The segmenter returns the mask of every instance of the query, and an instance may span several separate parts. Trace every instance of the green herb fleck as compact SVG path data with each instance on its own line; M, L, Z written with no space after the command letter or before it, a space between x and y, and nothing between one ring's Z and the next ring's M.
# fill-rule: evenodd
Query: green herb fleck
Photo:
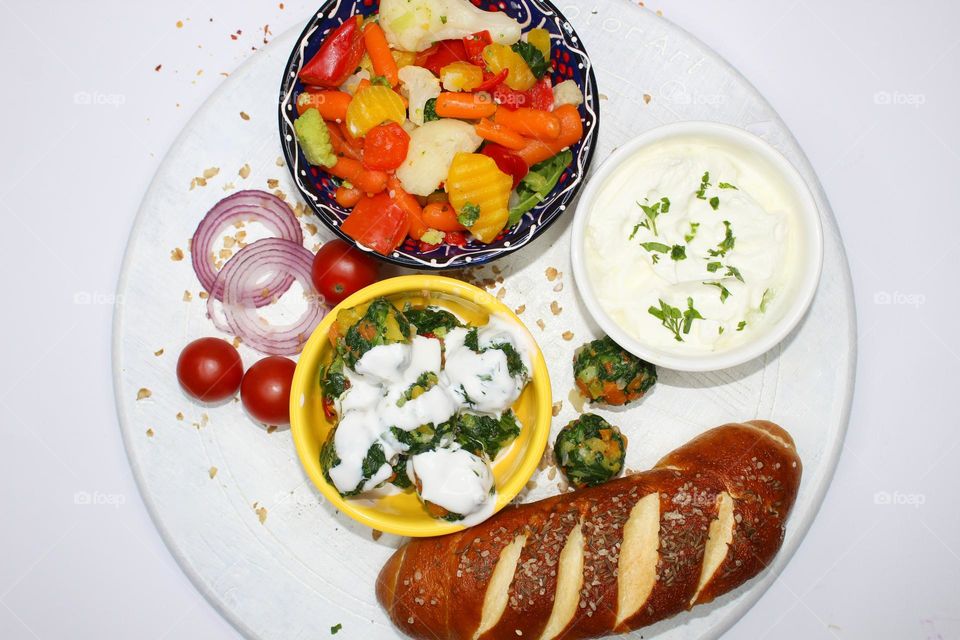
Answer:
M694 320L703 319L703 316L693 307L693 299L688 297L687 301L688 307L686 311L682 311L678 308L670 305L661 299L659 300L660 308L650 306L647 312L661 321L662 325L673 333L676 341L683 342L682 334L689 334Z
M718 271L722 267L722 263L718 262L711 262L707 264L707 269L710 273L714 273Z
M766 289L762 297L759 309L760 309L761 313L766 313L768 307L773 298L773 293L770 289Z
M337 624L331 627L330 630L331 635L336 635L342 628L342 623L337 623Z
M670 202L668 198L664 197L658 202L651 205L642 204L638 200L637 205L641 207L647 219L638 225L649 230L656 236L660 236L656 225L656 219L662 214L669 212L670 208Z
M738 325L737 330L738 332L743 331L746 326L747 326L747 322L745 321L741 321Z
M716 195L709 200L710 207L711 206L714 211L718 210L720 202L719 198Z
M660 255L656 254L651 254L652 263L655 265L659 263L660 259Z
M688 309L683 314L684 319L683 330L683 334L689 334L690 330L691 330L693 321L697 319L704 320L703 316L694 308L692 297L688 297L687 301L688 305Z
M690 243L695 238L699 228L700 223L690 222L690 229L689 233L684 236L685 242Z
M447 24L448 20L447 16L443 15L439 17L441 18L440 19L442 23L443 24Z
M727 266L727 270L726 275L729 277L733 277L740 281L740 282L745 283L744 279L741 274L739 270L735 267L731 266Z
M739 190L738 187L737 187L732 184L724 182L720 182L717 186L721 189L726 189Z
M670 251L670 256L673 261L679 261L687 259L686 250L685 246L681 245L674 245Z
M641 248L642 247L649 252L668 253L671 251L671 247L665 244L656 242L648 242L644 243L641 243Z
M632 231L628 239L628 241L632 241L635 237L639 230L641 226L642 225L638 224L634 226Z
M436 106L437 100L436 98L432 98L425 103L423 108L424 118L424 123L440 120L440 118L436 112Z
M708 171L702 175L700 187L696 194L697 199L706 200L705 193L707 188L711 187L710 179L710 175Z
M456 217L459 223L468 228L474 226L479 218L481 211L479 206L468 202L462 208Z
M725 257L727 253L734 248L736 239L732 232L732 228L729 221L723 221L725 228L725 238L717 246L717 250L711 250L708 252L711 257Z
M729 290L719 281L714 282L703 282L704 285L716 287L720 290L720 299L723 304L731 295Z

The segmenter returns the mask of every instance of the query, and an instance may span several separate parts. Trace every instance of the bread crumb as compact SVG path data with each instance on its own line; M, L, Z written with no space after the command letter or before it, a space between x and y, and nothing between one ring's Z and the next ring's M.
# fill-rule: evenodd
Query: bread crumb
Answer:
M152 392L146 388L139 388L137 395L137 401L144 399L150 398L152 396Z
M574 333L570 331L567 331L562 334L562 338L566 341L571 341L574 337Z
M555 315L560 315L562 311L562 307L559 305L557 301L553 301L550 306L551 312Z
M154 437L155 432L154 431L152 428L148 428L146 431L146 435L149 439L150 438Z
M232 342L234 348L239 348L240 344L242 343L242 339L239 337L235 337Z
M372 540L377 541L382 537L383 533L384 532L374 529L371 532Z
M241 111L239 115L240 115L241 119L248 121L250 120L250 116L246 113L243 111Z
M238 175L243 179L248 178L251 172L251 168L250 168L249 164L245 164L238 170Z
M316 235L318 232L318 227L312 223L308 223L304 225L307 232L311 235Z
M218 472L218 471L217 467L213 466L211 466L208 472L209 476L210 479L214 479Z
M267 180L267 184L268 188L272 189L276 189L279 185L279 181L280 180L271 178Z
M211 167L204 170L202 175L204 179L210 179L214 177L219 174L220 169L217 167Z
M154 352L155 357L156 356L159 357L163 355L164 354L164 350L165 349L161 348Z
M258 503L254 503L254 509L260 523L260 524L264 524L267 518L268 512L266 508L262 506L258 506Z
M563 401L558 401L552 405L552 414L554 417L558 416L562 409L563 405Z
M181 29L179 28L183 28L184 24L182 20L178 20L176 23L176 28Z
M172 261L176 261L175 262L183 260L184 254L183 250L178 247L171 251L170 257Z
M283 167L285 166L285 162L283 158L278 156L275 162L277 167Z
M268 425L266 429L266 433L270 434L274 433L277 429L278 427L275 425Z
M564 286L562 282L559 282L558 284L554 286L553 291L556 292L560 292L563 290L563 286Z
M176 419L179 421L183 421L184 419L184 415L182 412L178 412L176 415Z
M525 305L521 305L515 309L515 314L517 315L521 315L526 309Z
M189 290L185 290L183 296L183 301L186 302L190 302L192 299L192 294Z
M198 297L205 300L208 299L209 295L207 291L201 291L198 293Z
M536 322L537 326L542 330L546 329L545 328L545 323L542 319L538 319Z
M559 275L559 271L553 267L548 267L545 272L546 277L548 281L552 282L556 280Z
M649 104L652 98L650 95L645 93L643 96L643 100L645 104Z

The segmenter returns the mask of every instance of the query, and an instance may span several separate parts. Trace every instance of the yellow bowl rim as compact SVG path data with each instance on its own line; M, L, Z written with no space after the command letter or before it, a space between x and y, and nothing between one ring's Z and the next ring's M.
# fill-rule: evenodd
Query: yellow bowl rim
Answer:
M308 478L327 500L340 511L360 523L377 530L402 536L423 537L439 536L463 530L465 525L434 520L412 523L406 526L393 526L357 510L327 482L320 471L319 460L314 460L306 454L311 431L299 399L316 383L309 371L313 369L327 343L328 333L339 311L360 305L380 297L388 297L406 292L427 291L434 293L443 293L470 300L490 314L508 318L527 333L533 348L530 355L533 370L530 384L534 385L538 400L535 406L535 420L530 444L523 453L520 468L499 487L494 513L498 512L512 501L533 475L542 458L548 440L552 418L552 389L546 362L538 344L529 330L511 309L489 293L471 284L445 276L429 275L398 276L380 281L357 292L332 309L309 338L299 358L292 385L290 399L291 432L299 460Z

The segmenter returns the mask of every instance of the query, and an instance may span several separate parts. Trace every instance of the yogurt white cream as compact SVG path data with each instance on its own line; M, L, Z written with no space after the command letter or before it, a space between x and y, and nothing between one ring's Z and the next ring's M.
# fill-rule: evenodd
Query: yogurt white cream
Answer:
M631 336L663 352L690 354L724 351L745 341L777 311L778 293L785 290L798 253L795 240L798 222L789 189L770 168L738 148L711 140L688 137L662 141L643 148L617 168L600 188L589 214L584 240L585 263L595 294L604 311Z

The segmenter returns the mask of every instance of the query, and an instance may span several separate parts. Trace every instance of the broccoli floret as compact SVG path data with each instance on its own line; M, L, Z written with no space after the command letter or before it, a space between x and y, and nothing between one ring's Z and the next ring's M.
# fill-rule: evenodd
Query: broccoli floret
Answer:
M554 451L556 462L567 478L571 485L577 488L596 485L611 480L621 473L625 459L626 439L617 428L596 414L584 414L564 427L559 433L555 442Z
M310 164L315 166L332 167L336 165L338 161L332 146L328 127L317 109L307 109L294 123L295 132L305 157Z

